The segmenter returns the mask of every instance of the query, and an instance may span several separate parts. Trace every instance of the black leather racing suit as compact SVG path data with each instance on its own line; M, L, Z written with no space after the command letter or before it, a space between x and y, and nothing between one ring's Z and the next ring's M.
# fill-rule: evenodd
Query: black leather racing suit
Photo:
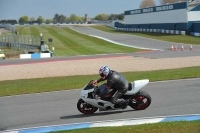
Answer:
M101 93L101 97L105 96L108 92L108 91L110 88L115 89L117 90L115 94L113 96L111 100L112 103L115 104L122 104L128 102L123 99L118 99L127 92L128 88L128 82L124 76L117 72L113 70L112 69L109 75L108 75L106 79L99 78L101 79L97 80L97 82L101 82L102 81L107 80L106 86L106 90L105 88L102 95Z

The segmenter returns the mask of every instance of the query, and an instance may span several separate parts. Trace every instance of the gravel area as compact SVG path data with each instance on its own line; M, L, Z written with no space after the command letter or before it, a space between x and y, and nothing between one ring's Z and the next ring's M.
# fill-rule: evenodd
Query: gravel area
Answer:
M65 61L55 62L42 63L32 64L17 65L9 66L0 66L0 72L1 74L0 81L7 80L25 79L50 77L61 76L83 75L98 74L98 71L100 67L104 65L108 65L111 69L121 72L136 71L143 71L160 70L165 69L180 68L194 66L200 66L200 56L172 58L152 59L141 57L135 57L129 56L127 57L108 58L104 59L98 59L76 60Z

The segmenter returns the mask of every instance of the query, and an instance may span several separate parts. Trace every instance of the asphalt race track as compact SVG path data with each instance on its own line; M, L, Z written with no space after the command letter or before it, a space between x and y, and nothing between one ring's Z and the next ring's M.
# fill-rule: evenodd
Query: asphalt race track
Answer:
M148 109L141 111L134 111L129 107L124 110L120 110L105 112L101 112L97 111L94 115L84 115L79 112L76 107L77 102L79 98L80 93L80 89L69 91L64 91L48 93L44 93L25 95L5 97L0 97L0 131L14 129L33 127L43 126L64 124L86 122L108 120L120 119L133 118L148 117L159 116L178 115L191 114L200 114L200 105L199 103L200 99L199 94L200 96L200 78L192 79L180 80L157 82L153 83L149 83L143 90L147 91L152 97L152 103ZM189 52L189 45L185 44L185 51L169 51L172 43L143 38L134 36L126 35L116 35L100 31L86 27L75 27L75 31L76 30L82 33L87 34L99 36L115 41L129 45L152 48L157 49L161 49L165 51L161 51L142 53L129 53L133 56L138 56L152 58L169 58L176 57L195 56L199 56L200 46L193 46L194 50ZM99 55L68 57L62 57L46 59L36 59L18 60L20 59L2 60L0 61L0 65L5 65L41 62L50 61L67 60L74 59L97 58L108 56L124 56L128 54L120 54L114 55ZM180 46L183 44L176 44ZM186 51L186 46L188 48Z
M200 54L200 50L194 49L196 50L190 51L169 51L171 50L165 51L159 51L149 52L137 53L119 54L100 55L94 55L80 56L62 57L43 58L39 59L23 59L21 60L17 59L13 59L1 60L0 62L0 66L10 65L25 64L35 63L46 62L62 61L71 60L81 60L95 58L102 58L111 57L115 57L120 56L118 57L125 56L141 57L152 58L167 58L182 57L195 56L199 56Z
M69 27L72 29L80 33L102 37L113 41L125 44L132 46L142 47L146 48L157 49L166 50L170 50L171 46L176 44L180 51L180 49L182 45L186 48L185 49L189 50L190 46L191 45L177 43L162 41L137 36L125 34L120 34L110 33L98 30L88 27ZM195 45L197 46L192 47L197 50L200 50L200 46Z
M6 97L0 97L0 122L1 130L16 129L22 128L43 126L64 124L96 121L109 120L131 118L149 117L158 116L176 115L193 114L200 114L200 105L199 103L200 99L199 94L200 96L200 79L190 79L186 80L178 80L150 83L142 89L148 92L152 98L152 104L146 110L138 111L134 111L129 107L124 110L120 110L105 112L101 112L97 111L94 115L86 115L82 114L77 110L76 105L79 98L80 90L65 91L48 93L42 93L29 95L25 95Z

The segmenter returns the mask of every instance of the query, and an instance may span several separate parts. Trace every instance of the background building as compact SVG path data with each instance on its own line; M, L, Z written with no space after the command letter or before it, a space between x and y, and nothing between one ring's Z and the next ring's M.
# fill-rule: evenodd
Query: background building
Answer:
M180 2L172 4L168 4L160 6L150 7L141 9L129 10L124 12L125 17L124 19L124 23L116 22L114 23L114 27L119 28L131 28L152 29L156 29L173 30L177 30L191 32L200 32L200 4L196 1L192 1L191 3L187 2Z

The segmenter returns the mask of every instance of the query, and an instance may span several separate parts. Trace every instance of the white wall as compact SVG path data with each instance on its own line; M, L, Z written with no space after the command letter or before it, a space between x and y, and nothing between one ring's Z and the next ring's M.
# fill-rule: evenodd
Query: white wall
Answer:
M185 9L181 9L177 10L173 10L167 11L156 12L140 14L129 15L125 15L125 24L141 24L158 23L183 23L188 21L188 16L187 18L188 11Z
M31 54L20 54L20 59L30 59L31 58Z
M200 21L200 11L191 11L189 12L188 13L188 21Z
M51 57L51 54L49 53L42 53L40 54L41 58L44 58Z

